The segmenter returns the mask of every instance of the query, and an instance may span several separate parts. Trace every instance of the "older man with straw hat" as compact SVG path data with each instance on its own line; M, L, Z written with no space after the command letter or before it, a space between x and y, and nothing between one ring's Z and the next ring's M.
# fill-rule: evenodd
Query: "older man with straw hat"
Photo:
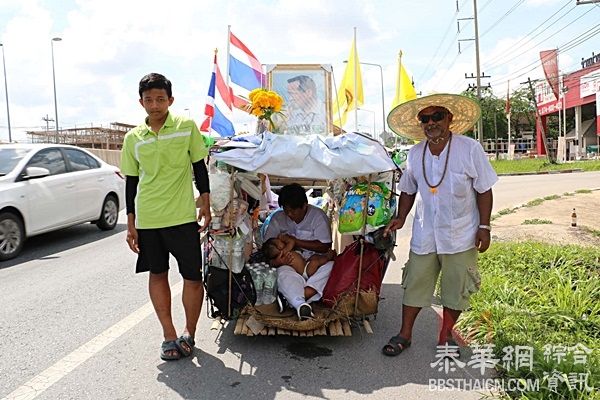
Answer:
M396 356L411 345L413 325L421 308L430 306L436 283L441 271L441 299L443 307L443 321L438 340L438 345L446 346L445 351L456 356L460 355L458 346L452 337L452 330L461 312L469 307L469 296L478 290L480 279L477 268L478 252L485 252L490 244L490 218L493 200L492 187L498 179L478 141L461 135L472 128L482 113L477 103L467 97L453 94L435 94L406 102L393 109L388 116L388 125L397 134L419 141L408 153L406 169L400 180L399 188L401 192L397 217L390 222L385 230L385 234L403 227L407 216L416 202L416 208L413 223L409 257L403 272L402 284L404 288L401 329L398 335L392 337L382 350L385 355Z

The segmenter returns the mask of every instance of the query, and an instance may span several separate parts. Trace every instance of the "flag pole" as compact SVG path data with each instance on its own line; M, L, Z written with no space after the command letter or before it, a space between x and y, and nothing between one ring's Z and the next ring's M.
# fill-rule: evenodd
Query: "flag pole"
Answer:
M227 52L226 73L226 87L229 88L230 86L230 53L231 33L231 25L228 25L227 42Z
M356 32L357 28L354 26L354 50L353 48L354 56L354 99L355 105L354 103L355 125L355 132L358 132L358 107L357 90L358 68L358 62L356 40Z
M511 143L511 120L510 115L511 117L511 112L510 108L508 108L508 113L506 114L507 118L508 134L508 141L507 158L512 161L512 156L510 155ZM507 85L507 107L511 107L510 106L509 99L509 92L510 80L508 80Z
M398 78L397 76L398 81L396 91L396 99L400 99L401 88L402 82L402 54L403 56L402 50L399 50L398 57ZM395 134L395 147L397 150L398 144L398 136L399 135Z
M400 104L400 95L402 92L401 88L402 82L402 54L403 56L402 50L399 50L398 57L398 68L399 66L398 73L398 82L396 90L396 97Z
M215 74L215 81L216 79L216 68L217 62L218 48L215 48L214 51L214 59L213 70ZM212 127L213 117L210 117L209 120L209 124L207 133L210 137ZM214 102L214 98L213 101L213 108L215 107Z

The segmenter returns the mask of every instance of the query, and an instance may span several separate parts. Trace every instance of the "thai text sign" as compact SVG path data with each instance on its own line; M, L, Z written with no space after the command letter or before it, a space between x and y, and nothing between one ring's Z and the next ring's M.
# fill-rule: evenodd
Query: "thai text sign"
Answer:
M588 96L593 95L600 91L600 70L596 70L580 77L580 99Z

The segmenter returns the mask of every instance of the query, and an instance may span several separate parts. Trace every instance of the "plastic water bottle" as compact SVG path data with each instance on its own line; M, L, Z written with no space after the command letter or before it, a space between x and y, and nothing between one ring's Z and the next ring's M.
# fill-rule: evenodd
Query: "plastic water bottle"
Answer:
M244 261L243 254L242 250L238 248L234 248L233 252L232 263L232 272L237 273L241 272L244 266Z
M265 281L265 277L264 272L261 268L255 268L253 271L253 279L256 292L257 299L255 304L258 305L264 304L263 297L263 290Z
M266 271L263 290L263 300L262 298L264 304L270 304L275 302L276 298L276 292L275 294L276 286L276 269L268 269Z

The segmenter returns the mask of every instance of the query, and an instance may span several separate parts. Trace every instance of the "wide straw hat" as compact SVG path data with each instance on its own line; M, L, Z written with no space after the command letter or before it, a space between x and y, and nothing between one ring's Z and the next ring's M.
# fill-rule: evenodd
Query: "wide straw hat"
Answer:
M426 96L408 101L397 106L390 112L387 118L388 125L392 131L399 135L415 140L422 140L426 139L422 126L417 117L420 111L428 107L434 106L443 107L449 110L453 114L453 119L449 127L451 132L455 134L462 134L471 129L479 119L481 115L481 110L478 104L473 100L465 96L453 94L448 94L440 93Z

